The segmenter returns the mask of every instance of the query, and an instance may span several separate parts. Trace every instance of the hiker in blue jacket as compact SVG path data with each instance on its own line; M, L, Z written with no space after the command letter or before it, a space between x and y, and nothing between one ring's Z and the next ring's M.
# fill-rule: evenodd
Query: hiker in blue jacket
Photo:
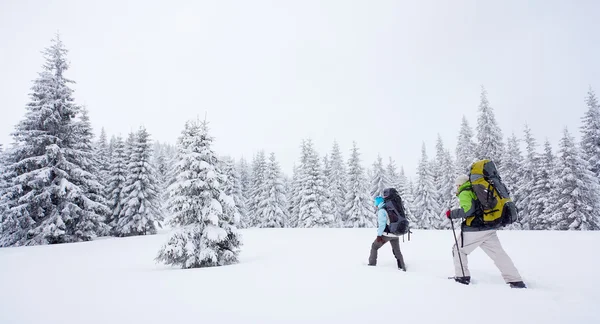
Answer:
M403 259L403 256L400 250L399 241L399 236L385 232L385 228L390 224L388 214L384 207L385 205L383 197L377 196L374 201L374 203L377 208L377 215L378 221L377 236L375 240L372 244L368 264L371 266L375 266L377 262L378 249L382 247L385 243L390 242L394 256L397 260L397 264L399 269L406 271L406 266Z

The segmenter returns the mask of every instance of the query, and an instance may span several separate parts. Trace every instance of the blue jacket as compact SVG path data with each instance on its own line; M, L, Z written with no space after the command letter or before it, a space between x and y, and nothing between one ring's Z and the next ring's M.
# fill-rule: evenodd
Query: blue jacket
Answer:
M380 203L378 206L378 210L377 214L378 218L378 227L377 236L382 236L387 225L388 219L388 215L387 211L382 207L384 207L384 203Z

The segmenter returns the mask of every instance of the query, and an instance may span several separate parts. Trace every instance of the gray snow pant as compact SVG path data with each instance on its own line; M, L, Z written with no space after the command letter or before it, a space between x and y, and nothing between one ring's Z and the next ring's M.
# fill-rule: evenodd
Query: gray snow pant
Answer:
M399 237L393 237L383 236L383 242L379 242L375 241L372 244L369 259L369 265L376 265L377 259L378 249L382 247L385 243L390 242L391 248L392 246L392 251L394 255L397 260L398 266L400 268L405 269L405 266L402 253L401 254L399 243Z
M491 258L500 272L506 283L520 281L522 281L521 276L510 258L501 245L496 230L487 230L483 231L463 231L458 238L460 260L456 251L456 245L453 245L453 255L455 270L455 275L462 278L463 274L460 262L462 260L464 275L470 277L470 273L468 269L468 262L467 255L474 251L477 247L481 247L484 252Z

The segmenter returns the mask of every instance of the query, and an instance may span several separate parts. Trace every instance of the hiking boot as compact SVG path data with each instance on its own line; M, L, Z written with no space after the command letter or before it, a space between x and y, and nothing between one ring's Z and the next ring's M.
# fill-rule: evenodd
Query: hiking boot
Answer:
M509 284L511 288L527 288L523 281L519 281L517 282L511 282L507 283Z
M465 276L467 277L455 277L454 280L459 283L466 285L469 285L470 283L470 276Z
M406 266L402 260L397 260L398 269L403 271L406 272Z

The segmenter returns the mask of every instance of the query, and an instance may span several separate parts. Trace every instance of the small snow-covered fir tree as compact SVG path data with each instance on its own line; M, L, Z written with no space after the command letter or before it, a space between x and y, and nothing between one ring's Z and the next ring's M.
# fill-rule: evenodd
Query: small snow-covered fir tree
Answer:
M312 140L308 139L304 144L302 161L299 182L300 182L299 199L299 227L330 227L334 226L333 208L328 194L325 189L325 179L318 154L314 148Z
M241 228L247 227L248 219L245 199L242 193L242 184L240 175L237 168L234 160L230 157L222 158L222 168L225 178L224 190L227 195L232 197L239 214L239 223L235 223L236 227Z
M502 164L501 159L503 152L503 136L501 130L496 121L494 112L488 101L486 89L482 87L481 96L481 101L479 107L479 111L477 129L477 146L476 157L479 159L489 159L495 162L498 167Z
M581 142L581 148L584 159L588 161L592 172L595 174L596 178L600 179L600 106L597 97L590 86L586 100L586 104L588 108L582 120L583 124L581 128L582 135Z
M559 194L554 186L556 182L556 160L550 143L547 139L544 144L544 154L540 156L540 163L535 176L536 182L533 187L530 203L530 215L529 228L535 230L542 230L552 228L548 222L549 216L554 212L552 210L557 199L554 195Z
M211 148L213 139L209 134L206 122L201 125L194 121L187 121L177 144L178 149L175 168L175 182L169 187L170 197L168 205L173 216L170 221L171 226L178 228L159 252L156 260L171 265L176 265L185 268L195 268L227 265L237 263L241 245L241 236L234 224L238 222L239 215L233 198L225 193L223 188L226 177L219 168L219 160Z
M261 202L261 198L266 195L263 193L265 180L265 174L267 165L265 153L262 149L253 158L251 178L250 197L248 203L249 219L248 224L252 227L256 227L260 225L260 218L258 214L258 210Z
M374 206L366 186L366 181L365 172L361 164L360 154L355 141L353 145L348 165L348 174L347 178L348 184L345 202L346 218L345 227L357 228L368 227L375 227L376 217L374 213Z
M239 175L240 179L241 188L243 196L246 201L247 202L250 197L251 179L251 175L250 168L245 158L241 157L237 165Z
M327 186L327 190L332 204L333 214L335 221L336 227L342 227L346 220L344 210L345 203L347 178L346 169L340 148L336 140L334 141L331 153L328 175Z
M122 211L125 197L123 197L123 189L125 185L128 170L125 161L125 145L121 137L122 136L117 136L113 144L113 153L110 162L109 173L105 195L107 198L107 205L109 209L109 215L106 221L110 227L113 234L117 234L115 232L121 212Z
M458 174L467 174L469 170L470 165L477 160L477 156L476 151L477 147L473 139L474 135L473 131L468 122L468 121L463 114L459 135L457 140L456 153L456 166Z
M110 161L111 157L109 151L109 146L107 140L107 136L104 128L102 128L98 139L94 147L94 158L97 164L98 176L100 182L104 188L108 185L108 181L110 170Z
M395 161L390 157L389 156L389 160L385 170L387 179L388 179L389 183L390 186L395 188L398 190L399 185L400 181Z
M269 228L277 228L286 227L287 219L289 219L287 198L285 194L282 175L279 164L276 159L275 154L271 152L265 171L265 180L263 190L261 190L262 197L260 197L260 203L256 212L258 220L258 227Z
M385 168L384 168L382 159L379 154L377 160L373 164L373 171L371 175L370 188L370 194L373 199L377 196L383 196L383 191L391 186L390 181L387 175Z
M503 157L503 163L498 170L502 178L502 181L509 191L512 199L518 207L521 203L521 196L524 192L521 188L523 185L524 174L523 176L523 157L521 152L519 140L514 133L507 138L507 145ZM510 228L520 227L515 223L510 226ZM523 217L522 211L519 211L519 218Z
M299 227L299 205L300 199L299 194L301 187L300 179L299 175L300 171L300 167L294 164L293 168L293 172L291 181L288 196L288 208L289 212L288 227Z
M557 193L557 199L553 209L554 211L548 222L552 225L552 229L561 230L596 230L600 229L597 216L600 205L600 201L598 184L598 180L590 169L588 162L582 158L579 148L566 128L565 127L563 137L560 142L557 179L555 186Z
M419 224L416 220L414 212L414 199L412 187L412 183L408 179L405 174L404 168L402 166L398 177L398 183L397 188L400 195L403 201L405 212L412 228L418 228Z
M156 177L156 172L151 162L152 152L152 146L149 133L142 126L135 136L131 148L131 153L127 167L127 175L122 192L123 202L123 207L121 211L117 225L116 232L117 236L128 236L154 234L157 232L157 226L162 227L161 222L164 218L160 201Z
M516 203L520 214L520 224L522 229L530 229L531 217L537 217L537 215L531 215L533 189L538 180L537 177L537 171L539 168L539 155L536 150L537 144L535 139L532 135L531 130L528 125L525 125L524 138L526 145L526 154L517 183L513 183L515 186L515 194L518 198ZM504 168L506 172L514 173L518 170Z
M442 220L439 217L441 207L437 199L435 184L433 180L433 175L427 155L425 145L423 142L422 149L422 153L418 168L418 178L414 195L414 204L415 212L418 216L418 227L424 229L436 229L441 227Z
M32 88L25 118L18 123L13 134L15 145L10 149L5 173L8 180L2 201L5 210L0 227L0 246L35 245L87 241L103 232L102 214L106 207L102 203L97 194L99 185L93 167L90 163L92 155L90 139L91 129L88 122L81 119L81 107L74 102L73 91L69 85L74 82L66 78L65 73L69 67L66 56L67 51L57 34L50 47L44 50L45 63Z
M456 190L454 183L456 176L456 168L449 151L445 149L441 136L438 133L438 137L436 145L436 157L434 161L434 176L435 186L437 193L438 204L441 208L439 212L440 228L450 228L450 222L445 216L446 210L458 207L458 203L455 196Z

